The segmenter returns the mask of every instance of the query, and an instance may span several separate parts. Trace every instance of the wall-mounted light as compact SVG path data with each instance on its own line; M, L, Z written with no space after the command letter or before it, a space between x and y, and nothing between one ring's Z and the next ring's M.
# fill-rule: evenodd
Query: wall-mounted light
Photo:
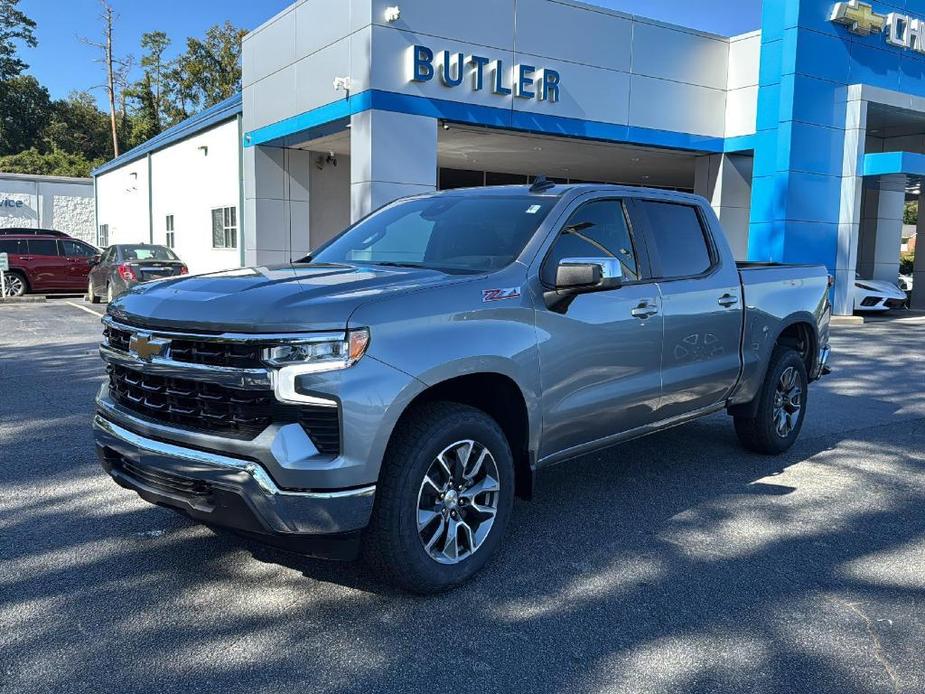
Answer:
M333 86L336 91L350 91L351 85L351 77L336 77L333 81Z
M401 15L400 7L396 5L397 6L388 6L385 10L385 22L393 23L399 20Z

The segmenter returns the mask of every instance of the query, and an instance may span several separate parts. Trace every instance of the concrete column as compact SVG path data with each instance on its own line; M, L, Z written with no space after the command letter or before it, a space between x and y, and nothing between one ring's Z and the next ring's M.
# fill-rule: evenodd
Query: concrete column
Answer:
M835 284L832 295L834 314L839 315L852 315L854 306L854 287L859 255L859 242L861 235L864 182L862 175L863 159L866 152L866 136L868 103L862 99L862 90L849 88L847 96L843 151L836 257L834 271Z
M925 240L921 242L921 250L919 236L925 239L925 191L919 194L919 214L916 229L916 250L913 271L913 289L910 304L911 309L925 310Z
M695 192L708 200L719 218L735 258L744 261L748 255L748 241L751 195L751 186L753 158L747 155L725 154L718 154L699 157L696 162L695 175Z
M244 149L244 177L245 263L250 266L283 263L306 254L310 248L309 219L309 180L311 157L308 151L260 146Z
M856 271L861 277L872 278L874 271L874 263L879 213L880 191L875 181L869 181L862 186L859 229L856 253Z
M437 120L433 118L374 110L370 110L351 116L351 221L356 221L387 203L404 196L437 190Z
M881 190L879 198L876 237L873 256L873 269L870 279L885 281L895 284L898 278L900 259L900 252L905 195L904 191Z

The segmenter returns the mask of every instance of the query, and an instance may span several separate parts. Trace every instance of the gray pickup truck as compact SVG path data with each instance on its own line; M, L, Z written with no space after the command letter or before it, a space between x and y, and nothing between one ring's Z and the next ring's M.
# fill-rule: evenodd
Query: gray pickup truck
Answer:
M601 185L555 185L541 180L534 185L449 191L398 200L370 215L306 258L284 266L251 268L142 284L108 307L101 353L110 376L98 394L94 427L101 465L121 486L209 525L221 526L314 556L351 559L361 552L386 578L409 590L432 593L458 584L476 573L500 547L515 496L530 497L538 471L584 454L723 410L731 414L740 440L751 451L776 455L792 446L804 422L808 384L827 372L830 280L824 267L735 263L713 211L702 198L680 193Z

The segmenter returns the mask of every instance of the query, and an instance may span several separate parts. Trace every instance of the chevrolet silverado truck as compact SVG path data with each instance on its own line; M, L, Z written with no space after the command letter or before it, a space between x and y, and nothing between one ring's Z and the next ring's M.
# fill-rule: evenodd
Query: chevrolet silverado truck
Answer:
M96 400L95 437L101 464L116 482L150 502L181 511L194 519L314 556L349 559L364 555L382 576L411 591L441 591L467 580L498 551L517 495L529 498L539 471L588 453L725 410L746 449L776 455L792 446L805 420L808 385L827 372L831 282L824 267L736 263L713 211L703 198L681 193L602 185L555 185L540 179L534 185L446 191L406 198L384 206L306 257L282 266L243 269L144 283L109 304L100 351L109 372Z

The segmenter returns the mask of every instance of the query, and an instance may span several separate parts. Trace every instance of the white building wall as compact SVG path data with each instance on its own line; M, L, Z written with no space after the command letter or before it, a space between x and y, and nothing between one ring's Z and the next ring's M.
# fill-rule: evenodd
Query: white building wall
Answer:
M109 226L109 243L152 243L166 245L166 216L174 215L175 252L188 266L191 273L196 274L241 266L242 227L243 214L240 208L240 150L237 120L229 120L150 154L151 198L149 210L149 160L147 156L97 176L98 224ZM211 210L231 206L237 210L238 230L238 246L232 249L212 248Z
M168 214L174 216L175 252L188 266L192 275L241 266L241 210L237 211L238 223L238 247L214 249L212 243L212 209L230 207L238 208L240 195L240 171L237 120L231 120L151 154L152 175L154 244L166 245L166 222Z
M0 173L0 227L18 227L56 229L94 244L96 238L94 228L94 197L92 179L24 175Z
M97 177L97 221L99 226L108 225L108 244L141 243L150 242L149 213L148 163L147 156L107 172Z
M761 36L760 31L730 38L729 46L729 61L725 113L725 137L733 137L755 133L756 126Z

